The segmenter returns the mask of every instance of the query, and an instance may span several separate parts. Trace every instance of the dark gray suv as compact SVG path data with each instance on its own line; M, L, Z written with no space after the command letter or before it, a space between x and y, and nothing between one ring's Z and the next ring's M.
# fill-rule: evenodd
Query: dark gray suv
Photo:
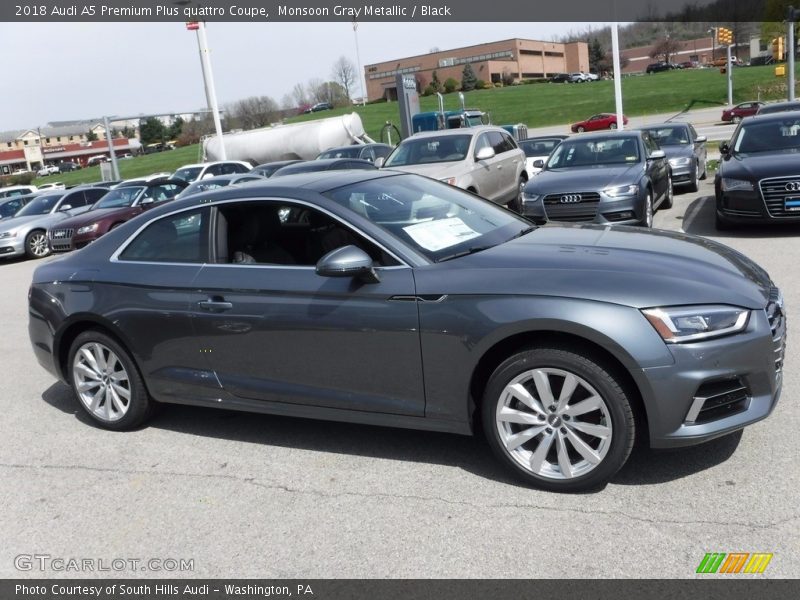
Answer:
M29 331L34 353L46 370L71 385L82 411L108 429L129 429L145 422L155 401L339 421L471 434L479 423L498 459L522 480L551 490L572 491L602 485L625 463L638 433L654 447L675 447L708 441L769 416L781 391L785 325L782 297L764 269L722 244L688 235L592 225L534 227L514 213L452 186L415 175L372 170L308 173L216 190L155 207L77 252L36 269L29 295Z

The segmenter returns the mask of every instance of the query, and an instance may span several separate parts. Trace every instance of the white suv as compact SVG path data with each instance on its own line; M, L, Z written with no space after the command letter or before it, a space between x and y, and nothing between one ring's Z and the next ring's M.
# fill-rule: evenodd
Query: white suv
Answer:
M236 174L249 172L252 168L251 164L241 161L217 161L213 162L184 165L177 169L172 175L172 179L180 179L189 183L193 182L200 179L222 175Z

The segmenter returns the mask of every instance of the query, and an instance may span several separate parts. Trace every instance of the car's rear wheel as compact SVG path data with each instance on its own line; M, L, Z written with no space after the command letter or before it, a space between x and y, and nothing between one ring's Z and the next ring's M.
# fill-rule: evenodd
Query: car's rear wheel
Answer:
M129 353L114 339L102 332L93 329L80 334L72 344L69 355L70 382L80 405L93 421L105 428L115 430L124 430L134 428L146 420L152 409L152 404L141 376Z
M699 162L696 162L695 167L694 177L688 188L689 192L697 192L700 186L701 172Z
M737 115L732 118L733 123L738 124L740 121L741 123L742 117Z
M674 188L672 179L670 174L667 181L667 189L666 194L664 199L659 207L660 208L668 209L672 208L674 201Z
M635 437L634 417L627 395L617 378L600 362L568 347L543 347L526 350L512 356L496 368L487 386L482 405L483 427L492 450L517 477L530 484L554 491L580 491L604 484L620 469L629 456Z
M45 230L34 230L29 232L25 240L25 254L30 258L44 258L50 254L50 250Z
M585 128L582 126L577 127L577 133L581 133L585 132Z
M617 129L617 124L616 122L612 122L609 126L609 129Z

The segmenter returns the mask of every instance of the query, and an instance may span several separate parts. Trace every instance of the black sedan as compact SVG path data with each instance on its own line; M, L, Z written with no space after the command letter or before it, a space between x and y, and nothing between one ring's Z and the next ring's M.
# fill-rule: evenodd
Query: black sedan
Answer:
M256 174L266 178L271 177L277 170L289 165L299 163L304 161L298 159L275 161L261 164L253 168L250 173Z
M689 123L661 123L647 126L645 129L665 153L670 164L673 186L685 186L689 192L698 192L701 180L707 178L707 152L705 144L707 140L707 136L699 136L693 126Z
M376 170L375 165L371 162L366 160L355 158L329 158L295 163L283 167L275 171L271 176L272 178L303 173L308 173L320 171L349 170L355 169L366 170Z
M533 165L543 170L524 187L521 205L521 213L537 222L561 221L652 226L655 209L660 207L671 208L673 200L673 191L670 166L665 154L646 131L628 131L584 134L566 139L557 146L546 162L536 160Z
M81 408L95 423L110 429L130 429L145 421L157 401L302 417L470 434L479 421L494 452L522 480L553 490L577 490L604 484L625 463L640 427L653 447L675 447L702 442L737 430L770 414L780 395L784 321L782 296L763 269L724 245L682 234L587 225L534 227L514 213L453 186L415 175L386 171L341 171L300 175L216 190L154 208L75 253L37 268L29 294L29 330L34 353L44 368L71 385Z
M733 224L758 223L768 224L800 222L800 132L800 112L793 111L771 114L757 115L741 121L729 142L721 142L720 147L721 159L715 178L716 213L716 229L721 230L729 229Z

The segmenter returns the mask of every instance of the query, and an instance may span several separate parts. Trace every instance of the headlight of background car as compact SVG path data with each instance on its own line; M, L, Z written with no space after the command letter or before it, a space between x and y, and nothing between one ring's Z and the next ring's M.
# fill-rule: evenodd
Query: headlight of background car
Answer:
M715 305L701 306L671 307L646 309L642 311L646 318L667 343L678 343L694 341L700 341L743 331L746 327L749 320L750 310L737 307Z
M0 239L5 239L9 238L16 237L17 233L16 231L7 231L5 232L1 232L0 235Z
M692 158L686 157L680 157L676 158L672 158L668 160L671 166L686 166L690 164Z
M751 191L755 189L752 182L744 180L728 178L723 177L721 180L721 187L722 191Z
M624 196L628 196L633 195L637 193L639 189L638 185L632 184L633 185L620 186L604 189L603 193L610 197L614 198Z
M543 195L537 194L533 194L523 191L522 198L522 203L533 203L538 201Z
M92 233L98 230L99 224L97 223L93 223L93 224L79 228L76 233L79 235L88 233Z

